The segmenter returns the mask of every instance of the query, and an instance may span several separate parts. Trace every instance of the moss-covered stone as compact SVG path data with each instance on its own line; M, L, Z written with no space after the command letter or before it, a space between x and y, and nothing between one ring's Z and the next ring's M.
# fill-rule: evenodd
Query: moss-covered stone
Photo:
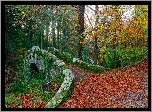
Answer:
M70 69L66 69L68 68L63 61L56 57L54 53L53 55L52 53L42 49L38 49L40 48L37 46L33 46L31 50L27 50L29 51L25 54L24 62L25 62L24 64L25 74L28 79L30 77L28 77L29 75L28 74L30 73L29 68L30 62L33 62L37 64L37 58L42 57L43 57L42 60L44 59L44 63L43 63L45 68L47 66L44 64L48 62L45 62L46 59L48 61L53 64L54 64L54 65L57 70L58 68L60 72L65 75L64 80L61 85L59 89L53 98L51 98L47 105L46 104L45 108L54 108L60 104L64 100L69 96L69 92L70 94L72 90L71 88L71 85L74 79L74 76L71 70ZM59 55L59 51L56 49L51 49L55 52L58 52L55 54ZM50 62L49 60L50 60L52 61Z

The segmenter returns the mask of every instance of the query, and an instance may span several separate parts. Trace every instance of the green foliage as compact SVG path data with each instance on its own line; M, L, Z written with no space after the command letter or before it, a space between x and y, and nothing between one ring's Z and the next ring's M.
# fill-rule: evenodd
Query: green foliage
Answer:
M8 94L5 94L5 107L8 108L9 108L10 104L13 102L14 102L15 99L14 94L10 93L6 93Z
M17 100L16 103L18 105L20 105L22 102L22 100Z
M23 69L23 57L16 59L9 64L12 66L18 73L19 71L19 70Z
M146 55L142 54L148 50L148 47L144 46L139 48L125 49L117 49L116 56L116 65L117 69L119 67L125 66L132 65L141 60L145 58L145 56ZM107 67L113 69L114 67L114 56L113 58L114 53L113 49L109 48L108 50L107 48L107 52L105 57L103 58L107 61L106 62ZM120 60L123 59L125 60Z
M89 51L86 45L84 45L84 47L82 49L82 58L84 62L89 63L90 63L89 60Z
M56 107L57 109L58 107L58 106L62 105L70 96L71 95L74 88L74 80L73 80L71 85L70 86L68 90L62 92L66 92L63 94L65 95L62 100Z
M59 58L59 59L66 60L66 62L71 63L72 63L72 58L73 58L75 57L71 54L66 52L61 52L58 50L54 50L54 48L52 46L49 50L49 52L50 52Z
M73 62L73 58L75 58L70 54L65 52L61 52L58 50L56 49L55 51L53 47L52 46L49 50L49 52L53 53L55 55L59 58L73 65L75 65L79 67L88 71L88 72L95 73L102 73L106 70L111 70L108 68L104 68L100 66L89 64L83 61L79 62L75 61L77 62Z
M23 81L18 81L10 86L8 89L8 93L11 93L9 92L16 94L27 92L28 92L28 83L26 81L22 80Z
M47 102L49 98L50 99L54 94L55 96L56 91L51 91L47 92L45 91L42 96L42 100Z
M60 84L64 81L64 77L66 77L62 74L56 74L51 77L51 82L56 82L54 83Z
M106 61L107 68L108 67L112 69L114 68L114 57L113 59L114 53L112 49L107 49L107 53L108 52L105 56L104 58Z
M25 18L24 14L22 14L22 11L24 11L27 9L22 9L23 7L16 5L9 5L5 6L5 33L6 34L5 37L5 51L6 53L10 53L15 51L21 47L26 47L25 45L28 43L29 46L29 42L27 42L27 38L25 38L25 34L28 32L26 30L22 28L22 25L25 23L23 22Z

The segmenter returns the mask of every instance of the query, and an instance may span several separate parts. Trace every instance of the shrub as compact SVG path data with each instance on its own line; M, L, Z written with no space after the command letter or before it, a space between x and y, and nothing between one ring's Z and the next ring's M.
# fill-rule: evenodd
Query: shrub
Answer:
M50 49L49 47L49 52L50 52L55 55L59 58L71 64L75 65L88 71L88 72L97 73L103 73L105 69L106 70L111 70L108 68L104 68L97 65L95 65L89 64L83 61L78 59L79 58L73 58L75 57L70 54L66 52L61 52L58 50L52 47Z

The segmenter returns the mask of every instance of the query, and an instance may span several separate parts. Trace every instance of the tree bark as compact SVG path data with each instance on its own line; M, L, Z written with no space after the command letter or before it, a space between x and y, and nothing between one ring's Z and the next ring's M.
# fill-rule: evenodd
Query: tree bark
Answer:
M43 29L41 27L41 49L43 49ZM42 24L41 25L42 27Z
M33 40L32 37L33 33L32 26L32 15L33 5L31 5L29 6L30 10L30 15L29 28L29 35L31 42Z
M58 26L57 31L57 47L59 50L59 22L57 22L57 28Z
M94 37L94 60L95 64L97 64L98 58L98 48L97 41L98 37ZM97 15L99 10L99 8L97 4L95 8L96 10L95 11L95 15ZM98 24L99 20L99 16L96 17L95 25Z
M76 57L80 59L82 59L82 55L81 52L82 48L82 44L81 41L82 43L84 36L83 38L82 34L84 30L84 14L85 6L83 5L78 5L78 39L76 51Z
M55 26L56 28L55 24L56 20L55 22L55 17L54 15L51 19L51 26L52 30L51 28L52 40L52 47L56 47L56 43L55 34ZM52 12L53 10L55 7L56 6L51 6Z
M60 30L59 31L60 27L60 22L61 21L57 20L57 29L56 27L57 31L57 45L56 46L58 50L59 48L59 42ZM59 14L59 10L58 9L61 7L57 7L57 15Z
M113 46L114 52L114 70L116 67L116 47L115 43L116 41L116 37L114 35L114 41L112 42L114 42Z
M52 22L52 47L56 47L56 43L55 34L55 23L53 19Z

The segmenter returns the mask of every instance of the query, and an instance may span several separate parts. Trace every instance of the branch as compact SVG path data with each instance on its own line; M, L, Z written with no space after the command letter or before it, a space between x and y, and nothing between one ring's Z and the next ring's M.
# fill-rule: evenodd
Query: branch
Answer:
M90 6L86 5L87 7L91 9L91 10L95 12L95 10L93 10Z
M86 14L88 13L85 13L87 17L92 28L93 28L92 24L91 23L88 15Z

